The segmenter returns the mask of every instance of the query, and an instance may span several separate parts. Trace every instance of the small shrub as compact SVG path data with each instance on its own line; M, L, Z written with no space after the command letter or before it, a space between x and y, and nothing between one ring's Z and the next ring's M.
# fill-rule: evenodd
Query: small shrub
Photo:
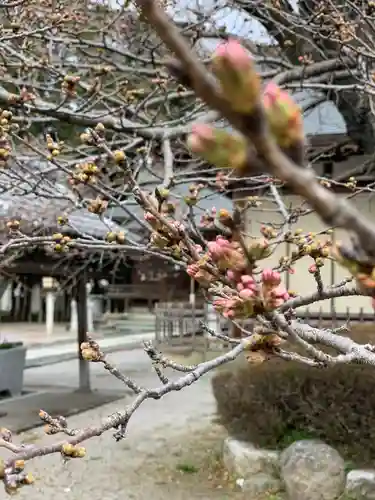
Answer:
M261 365L244 365L215 373L212 383L220 421L233 436L267 448L283 448L295 440L314 438L320 439L338 449L345 458L357 464L368 465L375 457L375 372L371 366L340 366L324 369L316 369L293 363L287 363L277 360L272 360Z

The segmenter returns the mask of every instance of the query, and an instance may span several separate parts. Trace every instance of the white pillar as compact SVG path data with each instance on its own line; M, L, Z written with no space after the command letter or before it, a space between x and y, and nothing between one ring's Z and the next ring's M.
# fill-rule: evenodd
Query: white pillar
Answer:
M72 299L70 305L70 327L69 329L71 334L77 335L78 329L78 320L77 307L77 303L75 299Z
M195 288L195 281L192 277L190 280L190 287L189 302L192 308L196 307L195 306L196 301Z
M217 332L218 326L218 322L217 320L218 316L216 311L212 303L207 303L207 327L216 332Z
M46 332L48 336L52 335L53 334L54 326L54 315L55 297L55 293L52 291L48 291L46 294Z
M90 334L92 333L94 328L93 321L93 302L89 295L88 297L87 295L87 325L88 333Z
M39 284L37 284L32 287L31 296L31 314L35 315L39 314L41 309L42 309L41 288Z

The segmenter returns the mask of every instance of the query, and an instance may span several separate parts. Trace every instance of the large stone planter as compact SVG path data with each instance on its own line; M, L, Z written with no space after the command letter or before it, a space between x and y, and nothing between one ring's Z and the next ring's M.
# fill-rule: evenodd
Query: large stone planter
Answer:
M23 374L25 366L26 356L26 348L20 343L9 344L9 347L4 348L4 344L0 344L0 392L9 392L12 397L22 393L23 383Z

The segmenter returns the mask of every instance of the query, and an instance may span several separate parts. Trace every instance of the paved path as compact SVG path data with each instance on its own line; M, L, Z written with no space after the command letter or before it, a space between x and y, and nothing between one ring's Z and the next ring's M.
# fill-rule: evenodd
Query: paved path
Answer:
M215 489L203 477L183 477L176 471L177 463L185 459L184 455L190 447L195 448L203 447L203 454L209 452L209 446L205 440L207 433L211 433L211 438L220 444L222 439L219 432L212 422L215 406L211 391L210 380L208 376L189 387L167 395L159 401L146 401L131 419L126 440L119 443L114 442L111 432L87 443L87 457L82 460L74 460L64 464L58 455L36 459L27 466L38 478L36 485L22 489L18 498L26 500L113 500L225 500L243 497L222 489ZM135 378L139 384L153 387L160 384L142 350L115 353L109 356L125 373ZM72 361L27 370L26 379L29 384L42 385L56 384L62 386L74 386L77 380L76 364ZM70 418L69 425L73 427L83 427L97 423L103 417L129 404L129 396L121 400ZM97 365L92 364L93 386L98 389L105 388L117 389L122 385ZM42 436L42 429L25 433L25 441L33 442L41 436L44 443L57 437Z
M73 389L78 387L78 360L74 359L68 361L27 369L24 375L24 384L26 388L50 389L52 387L57 387L69 389ZM158 383L158 379L154 373L148 357L142 349L127 350L119 351L108 354L108 359L128 375L140 380L141 383L150 383L153 385ZM89 363L91 376L92 388L96 390L119 390L124 387L122 383L104 370L102 365L97 363Z
M58 363L67 360L77 359L78 344L76 339L72 340L68 341L37 345L32 346L28 348L26 356L26 368L41 366L48 364ZM143 342L154 338L154 332L148 332L144 333L139 333L131 335L119 335L102 338L97 339L102 349L105 353L126 349L130 349L141 346Z

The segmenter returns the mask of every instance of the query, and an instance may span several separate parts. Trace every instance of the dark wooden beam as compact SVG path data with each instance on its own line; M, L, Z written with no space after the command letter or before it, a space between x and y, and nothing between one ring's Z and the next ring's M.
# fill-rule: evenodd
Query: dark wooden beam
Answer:
M89 362L83 359L80 346L83 342L87 342L87 330L88 326L87 321L87 300L86 275L82 274L79 278L76 291L77 303L78 329L78 348L79 370L79 391L86 392L91 392L90 377L90 366Z

